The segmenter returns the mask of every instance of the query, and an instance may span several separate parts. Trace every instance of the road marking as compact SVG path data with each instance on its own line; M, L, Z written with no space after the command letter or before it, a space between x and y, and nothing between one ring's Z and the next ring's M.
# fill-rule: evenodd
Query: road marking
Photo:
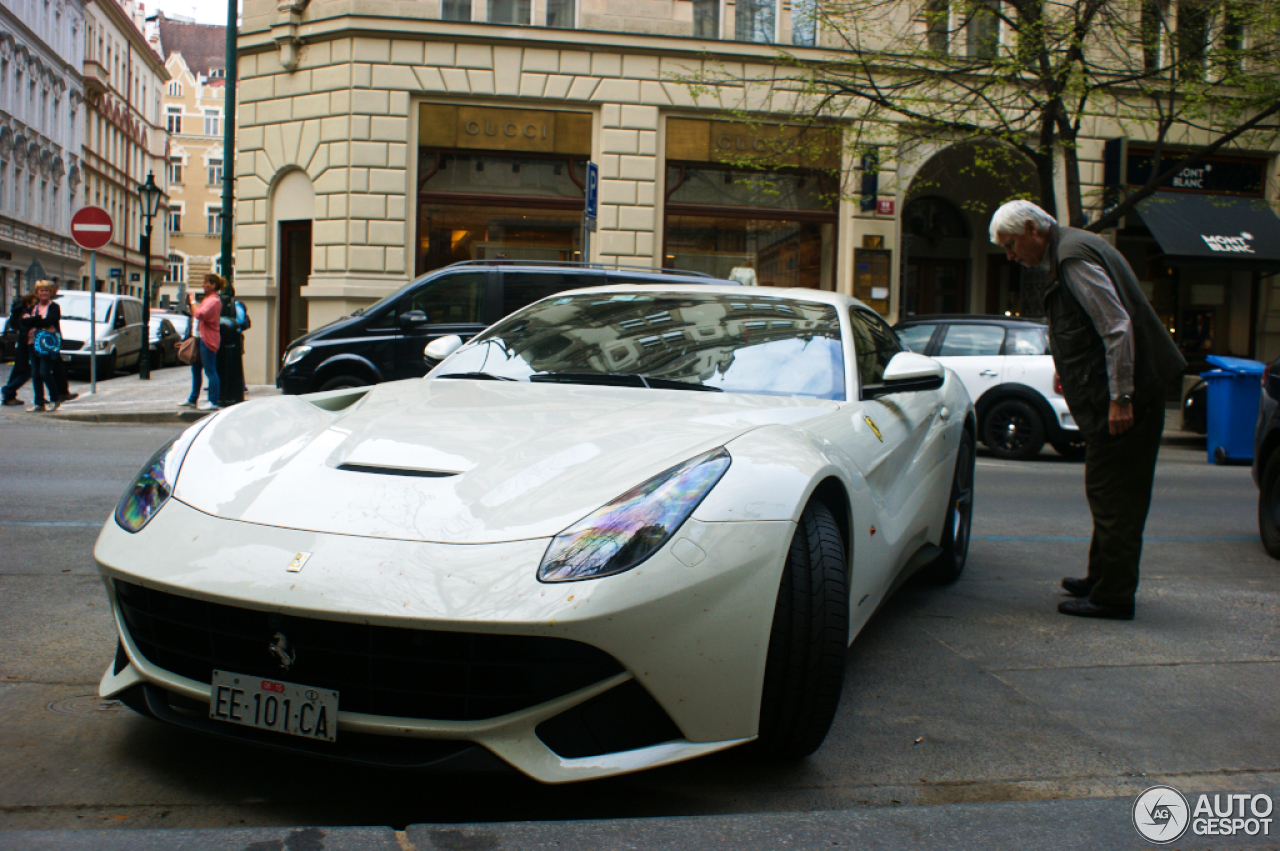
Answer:
M1143 542L1250 542L1258 540L1257 536L1144 536ZM1088 542L1092 539L1088 536L1012 536L990 535L972 535L970 540L1003 541L1038 541L1061 542Z
M90 522L80 521L0 521L0 526L7 527L15 527L32 526L47 527L51 526L60 527L99 527L103 525L101 521L94 521Z

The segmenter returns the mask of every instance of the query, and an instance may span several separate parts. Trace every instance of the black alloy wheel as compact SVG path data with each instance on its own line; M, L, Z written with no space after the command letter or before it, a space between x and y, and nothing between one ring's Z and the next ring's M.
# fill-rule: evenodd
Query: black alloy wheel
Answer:
M942 552L928 567L928 577L937 583L948 583L956 581L962 573L967 562L967 553L971 537L974 498L975 442L971 433L965 429L961 438L941 543Z
M117 357L114 351L108 355L106 360L101 366L99 373L99 378L109 379L113 377L116 371L117 363Z
M1056 452L1063 457L1070 460L1079 460L1084 458L1086 453L1086 444L1083 438L1074 438L1055 441L1051 444Z
M834 516L824 504L814 501L805 508L790 545L775 606L765 672L760 711L758 749L771 758L796 759L809 755L821 745L832 723L842 689L848 638L848 599L846 549Z
M322 384L319 388L320 392L354 388L359 387L368 386L370 382L358 376L350 374L342 374L329 379Z
M1258 502L1258 521L1261 540L1268 553L1274 558L1280 559L1280 452L1274 452L1265 465L1262 476Z
M1020 399L1010 398L998 402L989 410L985 419L983 431L984 442L996 457L1008 460L1022 460L1035 457L1044 445L1044 428L1040 416L1030 404Z

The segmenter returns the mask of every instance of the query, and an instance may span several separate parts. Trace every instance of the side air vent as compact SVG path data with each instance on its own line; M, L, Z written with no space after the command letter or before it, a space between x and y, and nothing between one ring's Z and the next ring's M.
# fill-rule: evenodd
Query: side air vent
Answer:
M399 468L380 466L344 463L337 466L338 470L361 473L436 478L452 477L459 474L454 472Z
M372 388L367 386L320 393L308 394L302 397L313 406L331 412L337 412L347 408L364 398Z

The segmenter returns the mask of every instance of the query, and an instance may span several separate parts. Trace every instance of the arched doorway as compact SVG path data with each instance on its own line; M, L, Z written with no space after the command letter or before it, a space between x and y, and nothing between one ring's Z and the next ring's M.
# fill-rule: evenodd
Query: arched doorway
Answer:
M308 308L301 289L307 285L311 272L312 228L315 199L314 187L308 175L300 170L290 170L277 182L272 194L272 223L276 239L275 255L277 288L275 358L277 364L288 344L309 330Z
M1005 263L1003 252L989 241L986 230L991 216L1000 203L1015 197L1036 197L1039 184L1033 164L1013 147L994 142L962 142L933 151L910 176L910 186L905 195L901 225L902 288L900 314L904 316L944 313L1003 313L1019 301L1019 271Z

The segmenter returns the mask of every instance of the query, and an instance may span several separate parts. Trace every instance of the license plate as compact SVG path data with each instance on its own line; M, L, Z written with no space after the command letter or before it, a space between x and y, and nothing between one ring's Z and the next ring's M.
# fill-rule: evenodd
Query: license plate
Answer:
M215 670L213 674L209 718L313 739L335 741L339 693L335 691Z

